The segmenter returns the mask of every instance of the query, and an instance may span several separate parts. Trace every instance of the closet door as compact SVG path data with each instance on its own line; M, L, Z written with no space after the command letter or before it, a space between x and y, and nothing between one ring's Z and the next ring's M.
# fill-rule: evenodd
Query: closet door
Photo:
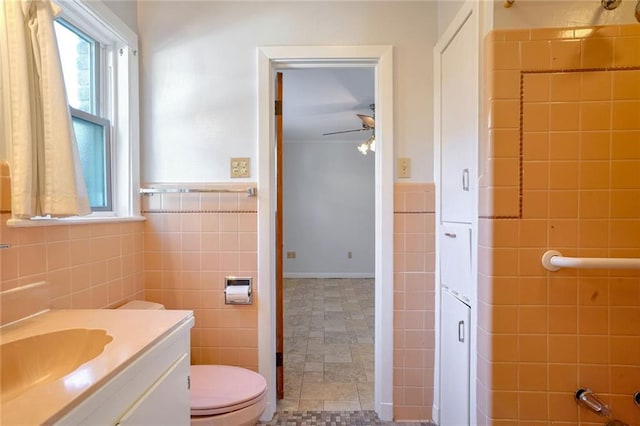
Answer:
M441 95L440 99L441 115L440 149L441 218L443 222L471 223L473 219L477 172L475 162L475 153L478 142L478 91L477 87L478 73L476 52L477 48L476 21L469 16L457 33L441 53Z
M440 254L439 258L440 262L440 284L444 286L451 292L466 303L470 303L473 291L473 282L471 268L472 245L471 238L471 230L468 224L455 224L447 223L440 226Z
M470 424L470 329L470 307L443 289L441 293L441 323L440 344L441 348L440 369L440 426L464 426Z

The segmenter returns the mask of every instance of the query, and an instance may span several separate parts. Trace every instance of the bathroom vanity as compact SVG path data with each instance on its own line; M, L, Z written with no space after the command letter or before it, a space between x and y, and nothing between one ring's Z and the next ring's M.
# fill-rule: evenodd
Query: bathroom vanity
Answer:
M0 425L42 424L79 425L83 424L188 425L190 420L189 385L190 343L190 329L194 323L193 313L189 311L105 310L70 310L50 311L0 329L0 362L3 366L0 399Z

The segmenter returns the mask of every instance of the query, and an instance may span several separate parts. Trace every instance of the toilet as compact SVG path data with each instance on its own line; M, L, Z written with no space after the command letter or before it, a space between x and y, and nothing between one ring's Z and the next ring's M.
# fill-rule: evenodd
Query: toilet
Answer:
M202 426L255 426L266 405L266 381L262 375L247 369L233 366L221 365L191 365L190 370L190 385L191 425ZM136 300L127 303L117 309L165 309L162 304Z

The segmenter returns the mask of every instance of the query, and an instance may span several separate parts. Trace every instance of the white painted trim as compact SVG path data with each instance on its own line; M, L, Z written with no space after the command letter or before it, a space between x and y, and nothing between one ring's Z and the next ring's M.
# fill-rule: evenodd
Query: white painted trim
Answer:
M125 216L127 217L111 216L97 217L87 218L83 216L79 216L64 218L38 219L11 219L7 220L7 226L16 228L25 227L54 226L94 224L116 223L137 222L147 221L145 216L138 215L136 216Z
M91 33L93 37L97 34L101 43L105 43L105 40L115 42L114 35L118 38L118 43L123 43L132 48L137 49L138 37L136 33L130 28L113 12L101 0L61 0L59 3L62 9L62 16L73 21L73 24L78 26L81 30Z
M480 24L492 23L491 17L483 16L481 21L480 15L486 14L487 6L480 5L478 0L467 0L456 15L433 48L434 70L434 169L436 220L436 236L435 240L436 250L435 290L436 304L435 335L434 397L433 401L432 416L435 422L440 424L440 362L440 299L441 295L439 259L440 247L440 230L443 223L441 215L441 119L441 83L443 77L441 71L442 62L440 57L468 19L474 20L477 33L477 48L472 53L475 57L478 68L478 76L475 93L470 98L478 103L479 112L482 104L478 89L482 80L482 75L479 67L480 53L483 49ZM477 278L475 278L472 288L471 301L470 339L471 345L470 374L470 398L469 405L471 426L477 424L477 388L476 384L477 370ZM478 222L477 215L478 197L477 184L473 184L471 188L475 188L474 201L475 210L472 215L471 232L472 255L471 268L473 277L477 277L477 247ZM482 121L478 116L478 146ZM478 147L475 153L476 165L478 162ZM476 170L480 171L480 167L476 166Z
M114 207L113 213L119 217L140 216L140 198L139 194L140 182L139 111L139 72L138 35L132 30L100 0L61 0L60 4L62 8L62 17L107 47L114 76L105 78L115 87L108 89L113 95L108 97L112 104L106 105L107 115L111 120L115 133L112 133L112 159L114 166L112 170L113 199ZM92 220L101 215L95 214L83 219Z
M374 408L381 420L390 421L393 417L393 184L394 147L393 114L393 52L391 46L272 46L258 48L258 282L260 300L258 311L258 327L259 371L265 376L268 385L267 406L262 416L263 420L271 419L276 410L275 347L275 249L275 147L273 122L274 84L275 69L297 68L303 67L368 66L375 67L376 77L375 97L376 101L376 133L377 143L375 176L376 194L375 303L375 401Z
M316 278L323 279L339 279L343 278L348 279L360 279L375 278L375 274L369 273L345 273L341 272L331 273L284 273L284 278L303 279L312 279Z

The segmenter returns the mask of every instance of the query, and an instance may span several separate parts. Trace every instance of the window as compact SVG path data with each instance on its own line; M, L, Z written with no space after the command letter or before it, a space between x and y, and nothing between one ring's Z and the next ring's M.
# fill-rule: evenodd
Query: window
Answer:
M62 2L62 13L55 23L55 27L73 124L84 177L93 214L88 217L68 219L81 221L108 218L140 218L139 173L139 136L137 35L110 9L98 0L75 0Z
M69 105L84 178L88 193L90 205L93 211L112 211L111 152L111 122L106 116L106 103L102 100L109 97L109 89L100 85L101 80L108 76L108 68L100 66L105 62L106 52L101 48L100 43L62 19L58 19L54 24L56 33Z

